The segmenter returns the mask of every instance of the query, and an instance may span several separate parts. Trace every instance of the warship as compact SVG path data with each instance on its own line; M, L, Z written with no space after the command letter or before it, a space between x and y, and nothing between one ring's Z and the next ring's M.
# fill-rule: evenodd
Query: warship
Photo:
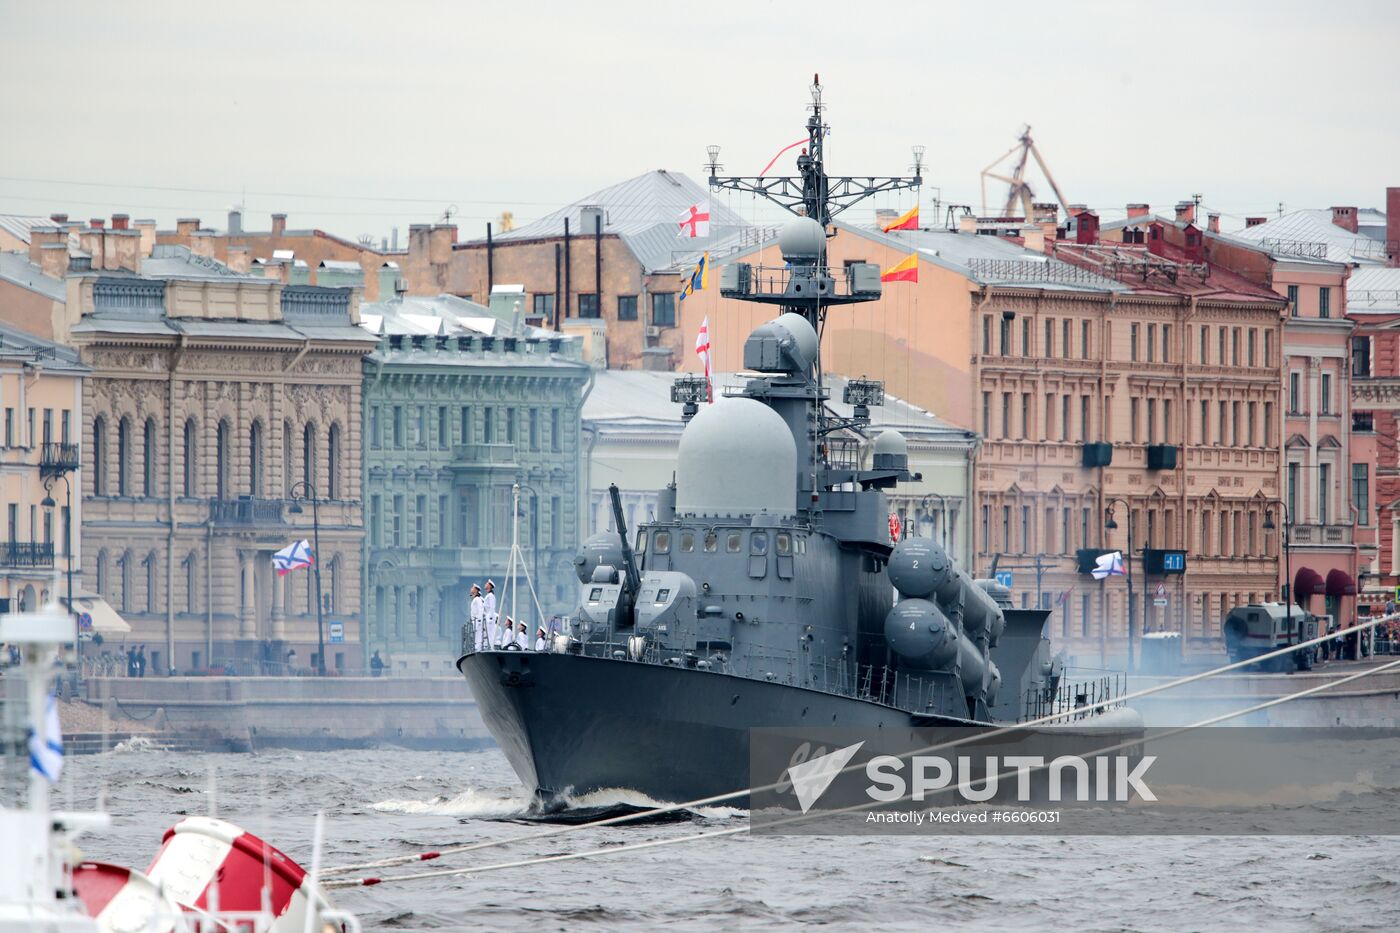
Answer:
M577 611L541 652L484 646L468 624L457 666L468 682L487 726L522 782L544 809L594 791L623 788L662 802L684 802L747 788L751 730L847 727L908 732L911 727L960 728L1025 721L1059 709L1101 702L1122 684L1110 677L1073 685L1044 633L1049 610L1012 608L1008 591L991 580L973 580L933 539L894 539L886 490L921 478L910 472L906 440L894 429L869 437L870 406L884 403L882 382L850 379L842 392L852 416L836 415L822 377L819 335L827 314L881 297L881 268L871 263L828 268L825 249L834 215L877 193L921 186L918 161L911 177L828 177L821 84L815 80L795 177L721 177L711 151L709 185L767 197L794 215L778 234L782 268L727 262L718 276L722 296L772 305L781 313L749 334L743 349L744 369L754 374L741 390L708 403L705 377L679 376L670 394L686 419L673 481L660 495L655 517L628 530L616 487L610 489L615 530L588 537L575 560L581 595ZM1122 707L1079 717L1074 725L1117 733L1141 733L1141 719Z

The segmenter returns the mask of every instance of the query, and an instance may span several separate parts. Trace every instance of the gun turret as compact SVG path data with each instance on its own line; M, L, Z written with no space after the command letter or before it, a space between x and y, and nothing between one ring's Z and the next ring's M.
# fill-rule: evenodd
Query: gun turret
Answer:
M625 592L634 598L640 587L640 576L629 539L629 533L624 519L619 490L616 484L610 484L609 493L616 527L620 536L623 562Z

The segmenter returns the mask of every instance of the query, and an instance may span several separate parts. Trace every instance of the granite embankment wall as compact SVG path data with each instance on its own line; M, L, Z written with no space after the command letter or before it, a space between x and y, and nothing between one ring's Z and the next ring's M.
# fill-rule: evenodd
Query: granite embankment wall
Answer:
M1181 726L1338 680L1346 676L1398 660L1388 656L1360 661L1325 664L1311 671L1286 674L1230 674L1213 677L1129 702L1143 717L1148 726ZM1400 728L1400 668L1368 676L1319 693L1221 723L1230 726L1301 726L1305 727L1356 726ZM1175 678L1133 676L1129 681L1130 692L1169 682Z
M247 677L141 678L90 678L86 683L86 700L103 708L115 726L126 722L151 724L157 733L214 748L241 750L270 746L322 749L390 744L421 748L465 749L492 742L465 682L459 678Z

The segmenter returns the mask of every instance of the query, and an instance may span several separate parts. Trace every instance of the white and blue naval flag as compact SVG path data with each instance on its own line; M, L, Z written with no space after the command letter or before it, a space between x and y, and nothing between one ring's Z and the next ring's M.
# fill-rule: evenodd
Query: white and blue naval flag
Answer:
M41 743L36 733L31 733L29 740L30 762L33 769L54 785L59 779L63 765L63 745L61 727L56 700L53 695L48 695L45 719L45 740Z
M1101 580L1114 575L1126 575L1121 551L1113 551L1099 556L1096 560L1096 567L1090 572L1094 579Z
M274 553L272 557L273 566L279 576L284 576L297 569L309 569L315 560L310 544L307 540L300 540Z

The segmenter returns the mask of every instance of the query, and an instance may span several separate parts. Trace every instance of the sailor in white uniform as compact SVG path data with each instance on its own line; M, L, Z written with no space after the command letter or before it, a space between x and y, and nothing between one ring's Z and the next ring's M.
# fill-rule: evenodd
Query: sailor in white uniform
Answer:
M528 650L530 647L526 624L522 621L517 624L515 638L515 644L522 650Z
M470 619L473 629L475 650L479 652L487 649L490 645L485 613L485 602L481 594L481 589L479 585L473 584L471 588Z
M485 584L485 591L483 597L484 616L491 646L497 646L501 644L501 633L499 627L499 618L497 610L497 599L494 591L495 585L493 580L488 579Z
M539 651L545 651L547 642L545 629L542 626L537 629L537 636L535 642L534 650Z

